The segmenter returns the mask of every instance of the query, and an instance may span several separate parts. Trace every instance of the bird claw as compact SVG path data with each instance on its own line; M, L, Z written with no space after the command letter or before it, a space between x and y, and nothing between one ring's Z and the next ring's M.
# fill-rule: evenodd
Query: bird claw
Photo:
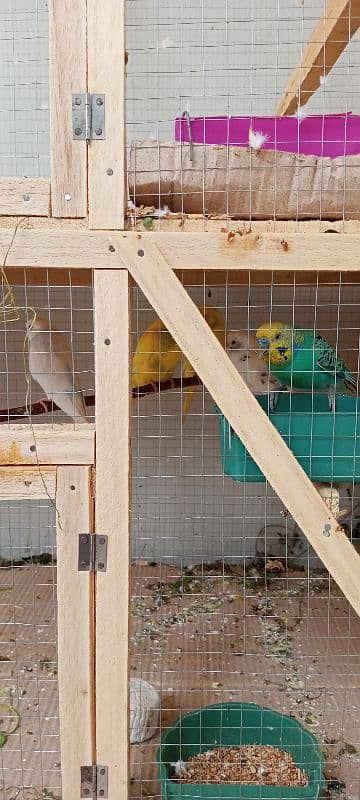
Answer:
M335 392L329 390L328 395L328 404L329 412L334 413L335 413L336 409L336 399Z
M278 401L279 397L279 393L277 392L270 392L269 397L269 407L271 412L274 412L276 408Z

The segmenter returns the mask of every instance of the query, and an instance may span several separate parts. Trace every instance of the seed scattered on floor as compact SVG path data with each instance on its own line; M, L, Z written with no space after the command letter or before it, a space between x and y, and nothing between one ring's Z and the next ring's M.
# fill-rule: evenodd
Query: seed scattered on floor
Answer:
M177 762L183 766L176 774L173 779L186 783L241 783L263 785L300 787L309 785L306 773L297 767L291 754L270 745L249 745L239 747L215 748L189 758L187 762Z

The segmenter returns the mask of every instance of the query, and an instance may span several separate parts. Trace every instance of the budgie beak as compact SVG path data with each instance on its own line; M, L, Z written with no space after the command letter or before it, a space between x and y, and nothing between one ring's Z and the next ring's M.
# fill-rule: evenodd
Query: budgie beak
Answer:
M262 351L262 352L266 352L269 348L269 339L266 337L262 337L258 339L257 340L259 345Z

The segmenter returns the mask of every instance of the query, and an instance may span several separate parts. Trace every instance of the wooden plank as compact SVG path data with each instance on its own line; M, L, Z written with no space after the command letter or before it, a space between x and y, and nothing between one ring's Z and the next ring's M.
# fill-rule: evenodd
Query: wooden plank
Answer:
M43 464L94 464L94 443L95 435L94 424L82 424L77 427L71 424L63 424L33 424L30 428L30 424L4 424L0 426L0 465Z
M199 312L155 245L144 237L141 241L128 240L126 247L127 262L132 275L187 357L229 422L300 527L356 611L360 614L360 557L287 446L254 397Z
M61 267L71 264L72 268L122 269L127 267L126 256L126 243L133 242L156 243L172 269L185 270L189 269L222 270L236 269L317 271L323 269L329 271L358 271L360 267L360 234L312 234L251 233L230 238L224 233L147 233L143 235L136 233L103 232L43 229L36 230L19 228L15 236L7 258L7 266L12 267Z
M109 765L109 800L128 797L128 618L129 596L129 412L130 394L129 371L129 307L128 276L126 272L95 271L95 344L96 406L96 532L108 534L108 564L106 574L97 573L96 590L96 689L97 763Z
M216 233L225 235L229 232L245 236L250 231L254 233L308 233L317 234L326 232L351 233L356 234L360 233L360 220L353 219L323 220L318 219L306 220L276 220L272 219L262 220L235 220L218 217L205 218L201 215L187 214L173 214L168 217L153 221L153 226L150 232L145 229L141 218L138 218L134 227L131 219L127 217L126 224L128 232L136 231L142 234L152 235L159 232L166 233L172 232L179 233L187 232L194 233ZM25 230L33 230L47 232L64 231L68 233L76 231L88 232L88 220L83 218L70 219L34 217L10 216L0 217L0 237L3 230L14 229L17 223L21 222L21 228ZM112 234L112 230L108 229L102 233Z
M78 571L78 541L79 533L93 531L92 502L90 490L91 469L87 467L58 467L56 503L57 509L57 606L58 628L58 673L62 792L62 796L70 800L77 800L80 796L80 766L95 763L94 718L94 655L93 651L94 629L93 574Z
M70 217L87 216L87 143L72 141L72 94L86 92L87 88L86 16L86 0L52 0L49 9L49 53L50 59L49 72L50 120L51 182L51 199L52 215L56 217Z
M55 499L56 481L56 467L43 466L43 467L24 468L11 466L13 467L0 467L0 500L51 499Z
M298 108L306 103L312 95L320 86L320 77L328 74L357 30L360 24L360 0L328 0L324 15L317 25L305 49L300 62L291 75L285 90L278 104L276 111L277 115L287 115L294 114Z
M125 183L125 121L124 100L125 88L124 31L124 0L104 0L100 3L96 0L88 0L88 89L90 93L105 93L105 122L106 136L105 140L92 141L89 150L89 224L91 228L99 229L103 228L124 229Z
M39 178L35 179L29 178L5 177L7 178L0 178L0 214L7 215L17 215L48 216L50 211L50 180Z

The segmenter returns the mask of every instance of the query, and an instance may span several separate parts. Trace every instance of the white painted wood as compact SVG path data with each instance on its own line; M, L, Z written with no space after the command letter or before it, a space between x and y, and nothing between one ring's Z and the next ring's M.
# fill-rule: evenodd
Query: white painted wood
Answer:
M30 500L43 499L47 500L55 498L56 482L56 468L47 466L31 468L27 467L15 467L0 467L0 501L7 500Z

